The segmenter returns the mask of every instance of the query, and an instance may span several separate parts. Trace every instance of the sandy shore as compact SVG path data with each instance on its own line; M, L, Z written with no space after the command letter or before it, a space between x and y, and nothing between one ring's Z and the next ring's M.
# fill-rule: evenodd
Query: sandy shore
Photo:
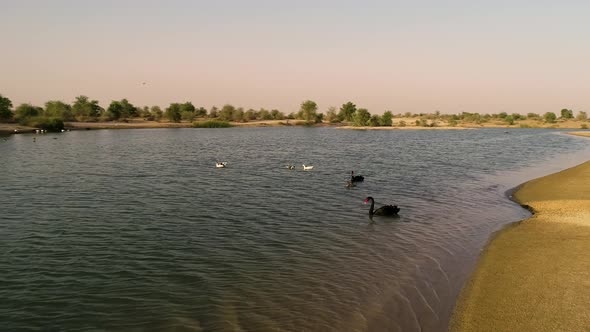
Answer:
M590 137L590 132L588 131L584 131L586 132L570 132L567 134L576 135L574 136Z
M531 218L509 226L496 234L481 256L476 270L463 290L455 310L450 331L590 331L590 161L576 167L525 183L514 194L515 199L522 204L530 206L535 213Z
M14 134L16 129L18 133L27 132L34 132L36 128L24 126L18 125L20 124L6 123L0 123L0 134Z

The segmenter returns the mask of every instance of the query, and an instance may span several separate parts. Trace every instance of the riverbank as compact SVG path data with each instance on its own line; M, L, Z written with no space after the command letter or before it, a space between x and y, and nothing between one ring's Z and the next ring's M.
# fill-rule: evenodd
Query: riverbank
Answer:
M399 121L395 118L394 126L383 126L379 127L361 126L353 126L340 123L330 123L326 122L312 125L313 126L335 127L339 129L362 130L458 130L484 128L496 128L517 129L522 127L527 128L557 128L561 129L570 128L570 129L579 128L579 123L575 122L563 122L556 124L528 124L512 125L493 123L487 123L479 125L473 124L461 123L455 126L451 126L445 123L439 123L435 126L418 126L409 118L404 121L410 125L398 126ZM187 122L150 121L141 119L131 119L127 121L79 122L65 122L65 129L76 130L111 129L134 129L157 128L189 128L193 127L193 122ZM244 122L230 122L231 126L238 127L267 127L298 126L305 125L306 121L302 120L284 119L286 120L267 120ZM0 123L0 134L8 134L33 132L38 128L24 126L14 123ZM588 132L575 132L574 135L586 136L590 135ZM203 119L199 121L204 121L207 119Z
M590 137L590 132L586 131L587 132L570 132L567 134L578 136L586 137Z
M24 126L14 123L0 123L0 134L7 135L24 132L35 132L36 128L32 127Z
M450 331L583 331L588 329L590 296L590 227L590 161L578 166L525 183L515 192L514 197L519 203L530 207L534 213L531 218L511 225L496 234L481 255L477 268L464 288L456 307L450 327ZM590 136L587 132L582 136Z
M406 119L409 125L399 126L394 120L394 126L381 126L377 127L365 126L353 126L340 123L332 123L326 122L310 125L316 127L334 127L339 129L362 130L459 130L485 128L495 128L518 129L522 127L519 125L512 125L497 123L487 123L478 125L474 124L462 123L456 126L451 126L445 123L440 123L435 126L417 126L410 119ZM192 122L185 122L149 121L141 119L132 119L125 122L65 122L66 128L75 130L78 129L123 129L146 128L192 128ZM307 124L304 120L285 119L283 120L264 120L244 122L228 122L234 127L268 127L299 126ZM562 122L554 124L540 124L529 121L524 124L520 124L525 128L535 128L572 129L579 128L579 123L575 122ZM199 121L205 121L208 119L202 119ZM583 135L585 132L579 132Z
M193 122L183 122L151 121L140 119L132 119L124 122L109 121L97 122L67 122L64 124L66 129L75 130L113 129L134 129L157 128L193 128ZM306 121L302 120L261 120L263 121L239 122L229 122L233 127L257 127L303 125ZM24 126L15 123L0 123L0 134L7 134L35 132L37 128Z

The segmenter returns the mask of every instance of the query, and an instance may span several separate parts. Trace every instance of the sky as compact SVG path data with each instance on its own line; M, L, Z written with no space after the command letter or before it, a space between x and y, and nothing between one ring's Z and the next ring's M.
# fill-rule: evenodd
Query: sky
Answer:
M490 1L426 0L404 1L297 0L200 1L176 0L159 1L143 0L0 0L0 94L11 99L15 105L26 102L40 105L49 100L72 102L77 95L86 95L107 107L111 101L126 98L136 106L153 105L166 106L171 103L190 101L198 107L222 106L227 103L246 108L278 109L286 113L298 110L301 102L308 99L317 102L320 111L351 101L375 114L384 112L443 113L474 112L542 113L567 108L577 111L590 111L590 1Z

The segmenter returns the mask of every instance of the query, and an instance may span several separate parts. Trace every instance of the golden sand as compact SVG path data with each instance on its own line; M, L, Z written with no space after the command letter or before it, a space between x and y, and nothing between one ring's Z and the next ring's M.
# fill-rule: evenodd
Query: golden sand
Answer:
M569 132L568 134L579 136L588 137L590 137L590 132L586 131L587 132Z
M535 213L531 218L512 225L499 232L489 244L480 258L477 268L460 296L450 327L450 331L590 331L590 161L573 168L528 182L518 189L514 196L522 204L530 206Z

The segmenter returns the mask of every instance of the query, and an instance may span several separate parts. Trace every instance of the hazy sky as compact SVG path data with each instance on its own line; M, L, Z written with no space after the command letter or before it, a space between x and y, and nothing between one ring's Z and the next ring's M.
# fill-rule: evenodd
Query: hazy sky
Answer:
M239 1L57 0L0 0L0 94L9 97L15 104L26 102L41 104L48 100L72 101L80 93L99 100L104 108L112 100L127 98L136 105L167 105L171 102L191 101L197 106L221 106L226 103L247 108L278 108L286 113L297 110L302 100L315 100L322 111L350 100L373 113L392 112L502 112L534 112L559 111L562 107L590 111L590 1L476 1L423 0L419 1L310 1L250 0Z

